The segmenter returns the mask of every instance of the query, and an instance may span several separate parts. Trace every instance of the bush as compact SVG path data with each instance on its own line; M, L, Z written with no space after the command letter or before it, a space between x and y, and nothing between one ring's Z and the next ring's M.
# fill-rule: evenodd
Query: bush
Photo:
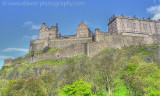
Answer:
M160 96L160 91L156 91L158 92L152 92L148 95L151 96Z
M73 84L69 86L65 86L60 93L60 96L71 96L69 95L74 96L94 96L92 95L91 86L90 85L81 80L82 81L77 81L73 83Z

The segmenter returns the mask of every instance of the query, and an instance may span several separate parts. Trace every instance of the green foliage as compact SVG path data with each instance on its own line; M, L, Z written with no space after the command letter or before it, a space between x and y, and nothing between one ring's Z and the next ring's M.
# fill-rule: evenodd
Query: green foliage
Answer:
M35 77L31 77L26 80L24 85L21 91L23 93L27 95L25 96L44 96L45 94L45 93L42 87L42 83Z
M133 63L129 63L126 69L125 70L129 73L127 74L132 74L130 75L135 74L135 71L138 66L138 64Z
M1 80L0 81L0 96L1 96L6 93L4 91L8 85L9 81L4 79L3 79Z
M35 51L34 54L42 54L42 51ZM29 53L24 56L31 56L31 52L29 52Z
M28 56L26 57L31 56L31 52L28 53L24 56Z
M65 64L65 61L63 59L62 61L49 59L49 60L40 61L35 64L39 64L36 66L48 65L53 66L57 65L61 65Z
M66 60L66 64L71 64L75 61L74 58L67 58Z
M92 95L91 86L83 81L77 81L75 82L71 85L69 86L65 86L60 93L60 96L70 96L68 95L75 96L94 96Z
M65 49L63 48L52 48L47 51L49 52L53 52L57 50L58 49Z
M24 81L19 79L20 80L10 80L8 85L7 88L3 91L3 95L6 96L20 96L20 91L22 88L24 84Z
M158 48L155 44L148 45L144 45L137 45L126 47L122 49L108 49L101 52L97 55L91 58L87 57L86 55L82 55L76 56L72 58L60 59L46 60L38 62L34 64L21 63L6 67L3 67L0 71L0 96L60 96L58 95L65 96L93 96L94 93L97 96L109 96L109 94L115 96L159 96L160 92L160 68L158 65L160 60L157 56ZM60 48L53 48L48 52L53 52ZM36 54L41 54L41 52L36 52ZM88 83L85 82L90 82ZM109 92L110 89L110 94Z
M129 96L129 91L130 91L125 84L125 83L122 79L118 78L115 80L116 86L114 89L114 95L117 96Z
M160 96L160 91L155 91L157 92L152 92L148 95L151 96Z

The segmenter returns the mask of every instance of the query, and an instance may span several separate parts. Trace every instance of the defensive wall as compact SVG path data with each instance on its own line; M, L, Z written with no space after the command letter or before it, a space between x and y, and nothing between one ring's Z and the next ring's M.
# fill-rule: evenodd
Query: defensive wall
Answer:
M15 60L9 59L5 60L4 66L9 66L18 63L18 62L33 63L44 60L52 59L63 58L70 58L79 55L85 54L90 57L94 56L101 51L107 49L118 48L120 49L125 46L135 45L142 44L150 44L154 43L159 44L160 38L160 36L158 35L153 35L151 36L147 35L135 36L125 35L107 34L102 35L102 33L95 35L95 40L97 40L98 41L86 42L84 43L82 39L82 42L80 39L74 39L78 41L73 42L73 39L66 39L65 38L66 42L62 40L54 41L56 42L60 42L63 46L64 48L65 49L58 49L53 52L48 52L41 54L35 54L33 58L33 61L31 56L24 56L14 59ZM68 45L64 43L68 43L68 41L71 41L69 45L67 46ZM59 45L59 47L62 47L60 44ZM86 40L91 40L86 38ZM100 34L101 38L98 37L100 37ZM80 40L79 42L78 40ZM75 44L76 43L78 44ZM64 46L65 45L65 48Z
M31 41L30 48L30 52L33 51L40 51L44 49L45 47L56 48L64 48L73 44L79 44L83 43L92 42L92 37L82 38L70 37L67 37L63 38L51 40L45 39Z

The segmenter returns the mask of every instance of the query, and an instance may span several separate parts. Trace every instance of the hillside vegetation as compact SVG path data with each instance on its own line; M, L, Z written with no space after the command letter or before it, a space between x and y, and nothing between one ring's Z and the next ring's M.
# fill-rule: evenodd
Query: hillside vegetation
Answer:
M77 56L73 58L60 59L50 60L41 61L34 64L19 63L8 67L3 67L0 71L0 96L160 96L160 61L159 50L158 45L152 44L150 45L136 45L128 47L124 47L123 49L108 49L101 52L94 57L90 58L85 55Z

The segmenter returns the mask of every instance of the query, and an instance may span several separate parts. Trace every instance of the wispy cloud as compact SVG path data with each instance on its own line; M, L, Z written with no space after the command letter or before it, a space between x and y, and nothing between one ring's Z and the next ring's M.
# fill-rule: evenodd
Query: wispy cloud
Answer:
M27 35L23 37L23 40L29 41L38 39L38 35L34 35L30 36Z
M30 27L31 30L37 30L41 28L41 25L37 24L32 23L34 22L28 21L24 23L24 26L26 26Z
M29 50L30 49L20 48L7 48L1 51L6 52L11 52L15 51L22 52L26 52L26 54Z
M157 6L152 6L149 8L147 8L147 12L148 12L154 15L152 19L155 20L159 20L160 18L160 5L155 5Z
M14 58L12 56L0 56L0 59L5 59Z

